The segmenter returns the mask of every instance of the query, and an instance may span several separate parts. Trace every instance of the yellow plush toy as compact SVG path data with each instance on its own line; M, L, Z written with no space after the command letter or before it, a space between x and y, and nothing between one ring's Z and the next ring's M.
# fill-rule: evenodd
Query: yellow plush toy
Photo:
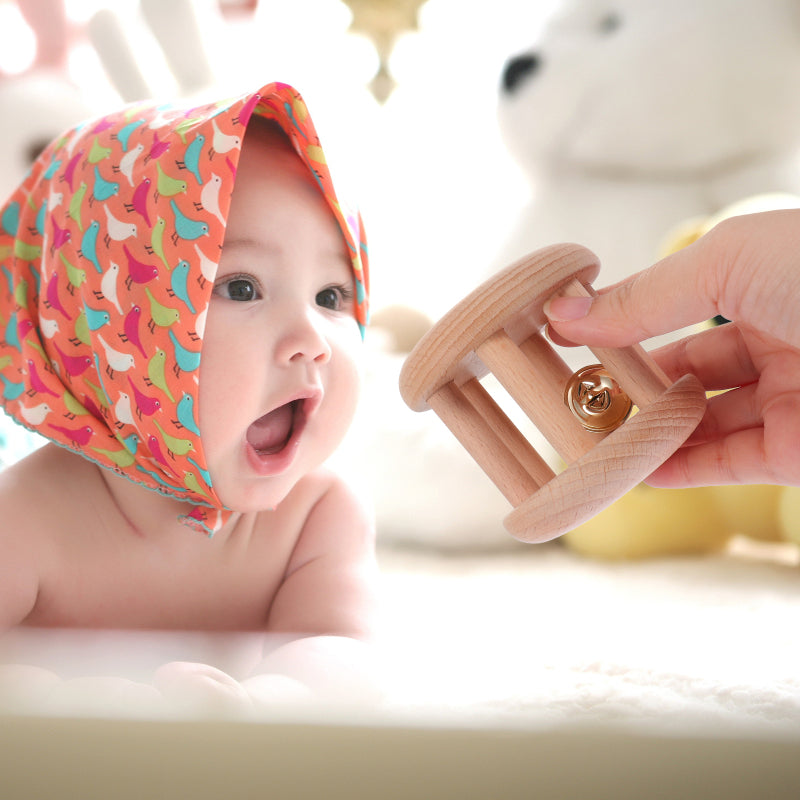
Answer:
M613 559L628 559L713 552L725 548L733 537L739 535L762 541L800 543L800 488L770 485L702 487L687 489L654 489L642 484L590 520L564 536L564 542L573 550L589 557ZM724 219L734 216L784 208L800 208L800 197L786 194L766 194L752 197L728 207L712 217L689 221L675 229L666 239L661 256L666 255L692 243Z
M722 550L737 535L761 541L781 542L792 541L800 546L800 488L770 485L701 487L686 489L655 489L642 484L591 519L563 537L565 544L573 550L589 557L612 559L632 559L674 555L707 553Z

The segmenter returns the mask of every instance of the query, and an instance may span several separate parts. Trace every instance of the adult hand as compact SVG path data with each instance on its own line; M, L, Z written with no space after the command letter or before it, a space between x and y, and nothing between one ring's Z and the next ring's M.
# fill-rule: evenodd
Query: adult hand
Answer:
M554 298L545 307L553 340L599 346L622 347L721 315L732 322L678 340L651 353L671 379L693 372L709 391L729 390L710 398L705 416L689 441L647 479L648 484L665 487L755 483L800 484L800 210L765 212L726 220L692 245L617 284L600 291L594 300L579 298Z

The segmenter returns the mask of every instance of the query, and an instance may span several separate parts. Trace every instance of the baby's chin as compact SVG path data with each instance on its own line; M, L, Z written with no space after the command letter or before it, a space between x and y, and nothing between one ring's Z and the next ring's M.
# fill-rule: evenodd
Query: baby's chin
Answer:
M239 464L237 469L221 469L221 463L210 460L209 469L213 482L214 493L221 504L227 510L242 514L254 514L276 510L303 484L312 479L322 471L326 471L326 466L341 444L339 440L331 440L326 447L305 448L300 446L285 471L271 475L259 475L253 471Z
M217 497L225 509L241 514L256 514L276 511L315 470L303 472L300 477L288 475L276 476L264 479L251 481L246 486L244 481L229 484L221 483L215 486Z
M279 490L278 487L245 493L241 491L218 491L217 495L224 508L238 514L249 515L275 511L286 499L296 484Z

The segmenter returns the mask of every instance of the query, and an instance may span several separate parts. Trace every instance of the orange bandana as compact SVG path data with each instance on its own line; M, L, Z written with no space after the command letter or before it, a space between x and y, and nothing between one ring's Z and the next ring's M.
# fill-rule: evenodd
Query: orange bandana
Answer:
M299 93L286 84L272 83L253 94L197 107L136 104L73 129L50 145L0 212L0 388L5 409L18 423L146 487L195 504L183 519L198 528L212 533L226 516L206 466L197 419L198 378L205 320L219 261L243 135L252 114L277 121L315 178L336 219L351 254L357 301L356 317L363 331L367 321L367 252L360 216L338 199L312 120Z

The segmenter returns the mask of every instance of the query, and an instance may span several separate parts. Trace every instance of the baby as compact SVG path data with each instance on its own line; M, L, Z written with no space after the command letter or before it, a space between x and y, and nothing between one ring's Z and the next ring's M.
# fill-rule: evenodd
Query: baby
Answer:
M265 659L257 675L330 655L341 664L369 634L375 570L372 521L360 495L323 464L342 441L355 412L359 388L359 354L367 313L367 254L360 218L338 198L308 110L295 89L276 83L234 100L194 107L139 104L79 126L53 143L34 164L27 178L2 208L0 304L0 387L4 409L19 423L53 441L0 474L0 626L268 631L296 638Z

